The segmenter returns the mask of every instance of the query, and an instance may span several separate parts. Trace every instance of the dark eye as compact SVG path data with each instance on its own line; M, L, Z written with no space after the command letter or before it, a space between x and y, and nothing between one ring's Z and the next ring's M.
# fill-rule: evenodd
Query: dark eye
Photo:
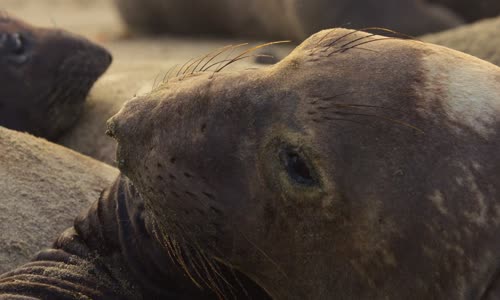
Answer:
M4 33L0 35L0 57L1 57L12 63L19 64L23 64L28 60L29 56L26 39L21 33Z
M12 54L17 55L23 55L25 52L25 43L24 39L22 35L18 33L15 33L10 35L9 42L10 50Z
M289 177L294 181L300 184L309 186L318 183L314 177L311 169L305 160L297 151L291 150L286 150L282 152L281 157L282 162Z

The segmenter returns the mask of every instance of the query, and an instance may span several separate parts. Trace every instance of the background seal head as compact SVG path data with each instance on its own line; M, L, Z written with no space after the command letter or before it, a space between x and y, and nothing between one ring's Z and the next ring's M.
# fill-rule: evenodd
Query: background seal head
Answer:
M0 75L0 125L20 131L25 131L41 137L56 139L60 134L73 125L80 115L87 95L95 80L107 69L111 62L111 56L108 51L84 38L55 28L41 28L35 27L5 14L0 14L0 67L2 71Z

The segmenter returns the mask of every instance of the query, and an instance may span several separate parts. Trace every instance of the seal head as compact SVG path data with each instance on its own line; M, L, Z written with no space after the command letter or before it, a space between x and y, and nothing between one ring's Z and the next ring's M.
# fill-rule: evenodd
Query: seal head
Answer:
M107 69L111 62L111 55L103 48L83 38L58 29L38 28L6 15L0 15L0 67L2 71L0 75L0 125L8 128L27 132L50 139L55 139L66 129L70 127L78 118L83 108L83 104L90 89L97 78Z
M235 73L201 73L172 80L148 95L131 100L109 122L110 134L117 138L120 169L131 179L145 201L146 222L156 227L165 249L194 247L204 254L247 275L276 299L496 299L500 294L500 158L500 69L496 66L451 49L411 40L394 39L345 29L333 29L314 34L278 64L266 68Z

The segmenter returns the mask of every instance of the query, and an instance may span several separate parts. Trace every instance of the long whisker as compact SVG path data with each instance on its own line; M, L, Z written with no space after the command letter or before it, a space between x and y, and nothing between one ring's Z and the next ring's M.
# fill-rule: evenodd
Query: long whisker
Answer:
M152 91L155 89L156 85L156 83L159 77L162 72L160 70L156 76L155 76L151 90Z
M400 125L406 127L413 129L421 133L425 133L423 130L417 127L406 122L391 118L382 116L373 115L369 114L357 113L344 112L338 111L333 111L332 113L339 115L347 115L345 116L351 115L369 117L375 118L395 123Z
M230 47L224 48L215 55L210 58L200 69L201 72L205 71L205 67L217 57L229 49L233 49L233 50L240 47L248 45L248 43L241 43L243 44L233 45L228 46Z
M337 107L341 107L356 108L374 108L378 109L389 110L397 112L404 112L402 111L397 109L379 106L373 105L355 104L341 104L335 103L331 105L333 105Z
M253 55L249 55L241 57L234 61L232 62L237 62L237 61L252 57L266 57L275 58L271 55L260 54L257 54ZM204 71L204 72L209 70L210 68L214 66L219 65L224 62L232 61L234 59L227 59L219 62L214 63L209 66L206 67ZM216 73L220 71L217 69L214 71Z
M163 81L161 82L165 83L165 78L167 81L167 83L170 79L170 77L169 77L171 72L176 68L178 67L178 64L177 64L173 66L165 73L165 74L163 78Z
M353 123L360 125L367 125L363 123L358 121L346 119L338 118L334 118L326 116L323 116L320 118L326 121L343 121ZM316 118L312 119L311 120L316 123L320 123L322 122L320 119Z
M221 67L216 70L216 72L219 72L231 64L236 61L241 57L246 55L247 54L257 50L261 48L266 47L271 45L287 43L292 42L288 40L286 41L278 41L262 44L251 48L244 51L238 55Z
M218 283L220 283L218 279L222 280L222 283L228 288L230 293L234 296L234 290L232 286L222 275L215 266L211 263L209 258L204 254L200 247L196 244L197 251L196 252L200 261L201 265L202 264L207 276L211 277L211 273L215 275L215 280L211 279L215 288L220 291L221 298L224 299L224 295L223 288L220 288Z
M178 71L176 75L177 78L181 73L184 67L192 61L193 61L193 58L191 58L191 59L185 62Z
M198 58L194 60L188 65L183 73L183 75L187 75L191 67L197 63L199 64L203 60L205 56L201 56L203 57L198 57ZM194 70L193 68L193 72L189 73L192 74L193 74Z
M333 40L328 46L328 47L321 51L323 52L327 51L332 47L339 41L345 38L346 37L358 32L362 31L375 30L381 31L386 33L390 33L395 35L401 38L414 39L414 37L396 31L381 27L364 27L366 28L362 28L355 30L354 30L344 35ZM369 36L372 36L376 34L373 34ZM362 37L365 38L367 37ZM343 47L346 45L342 46Z
M288 276L280 266L268 255L260 248L247 237L242 231L235 227L239 232L244 239L253 247L265 258L273 264L280 273L281 273L283 277L288 278Z
M219 51L223 51L223 52L229 48L233 46L229 45L225 45L227 46L222 47L208 53L199 60L199 61L193 69L193 72L192 70L191 74L195 73L200 64L207 58L215 52Z
M328 56L330 56L335 53L344 52L357 47L361 45L370 43L379 41L395 39L399 39L398 38L386 37L382 37L384 38L380 38L367 41L359 43L347 48L342 48L332 52L333 53L328 54Z

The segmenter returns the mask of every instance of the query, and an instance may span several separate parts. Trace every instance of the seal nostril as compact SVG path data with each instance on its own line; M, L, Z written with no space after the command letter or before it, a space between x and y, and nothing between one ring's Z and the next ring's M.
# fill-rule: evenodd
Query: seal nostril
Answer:
M112 138L114 138L114 133L109 129L108 128L105 132L106 135Z
M175 157L171 157L170 161L173 165L176 161L176 158Z
M206 124L202 124L201 129L200 128L201 132L205 132L207 124L206 126Z
M107 129L105 133L110 137L115 138L116 128L116 123L115 123L113 118L110 118L107 122Z

